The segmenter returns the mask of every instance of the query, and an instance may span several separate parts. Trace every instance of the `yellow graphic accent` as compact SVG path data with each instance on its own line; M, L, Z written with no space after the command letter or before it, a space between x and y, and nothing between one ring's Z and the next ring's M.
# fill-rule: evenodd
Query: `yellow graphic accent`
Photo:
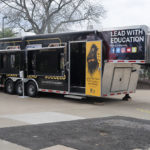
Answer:
M62 42L60 38L46 38L44 39L37 39L31 40L27 40L28 44L30 44L30 42L38 41L47 40L58 40L60 44Z
M100 41L91 41L86 43L86 95L97 96L101 96L101 74L102 62L101 58L102 56L101 52L102 52L101 46L102 48L102 42Z
M0 44L3 43L1 44L6 43L14 43L15 46L15 43L21 43L23 41L7 41L9 42L2 41L4 42L0 42Z
M28 75L27 78L33 78L34 79L38 77L35 75Z
M66 79L66 75L62 76L46 76L43 78L48 79L61 80L65 80ZM38 77L37 75L28 75L27 78L33 78L34 79Z
M45 76L45 79L49 79L60 80L65 80L66 79L66 75L62 76Z
M5 76L10 77L18 77L18 75L16 74L8 74Z

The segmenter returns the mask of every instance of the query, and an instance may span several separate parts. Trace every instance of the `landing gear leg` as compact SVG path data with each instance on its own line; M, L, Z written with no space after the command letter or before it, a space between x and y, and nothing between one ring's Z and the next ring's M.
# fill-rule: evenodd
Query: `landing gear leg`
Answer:
M126 94L123 98L122 100L124 101L128 101L132 99L129 94Z

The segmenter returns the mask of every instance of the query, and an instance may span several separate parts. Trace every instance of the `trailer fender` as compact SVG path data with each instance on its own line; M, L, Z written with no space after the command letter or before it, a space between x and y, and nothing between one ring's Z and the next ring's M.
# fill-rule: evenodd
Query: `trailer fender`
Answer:
M27 82L27 83L31 81L35 83L37 88L37 91L39 91L39 87L37 81L34 79L29 79Z
M17 82L15 81L20 80L20 78L10 77L9 77L5 80L5 84L7 80L10 79L14 82Z

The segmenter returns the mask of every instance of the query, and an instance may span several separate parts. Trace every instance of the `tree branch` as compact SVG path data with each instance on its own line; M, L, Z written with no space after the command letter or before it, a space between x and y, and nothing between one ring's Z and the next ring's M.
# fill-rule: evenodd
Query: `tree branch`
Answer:
M72 20L63 21L61 22L54 28L53 32L55 33L63 24L72 23L84 21L89 17L86 17L84 18Z
M90 4L89 0L27 0L0 0L1 8L3 15L9 16L8 17L8 22L10 27L18 27L23 30L26 31L33 31L38 34L45 33L46 31L51 32L56 32L62 26L67 29L67 25L70 23L78 23L89 20L90 21L96 21L100 20L99 17L102 17L105 12L103 6L99 4L93 2ZM2 7L5 6L5 9Z
M1 0L4 4L11 8L20 12L26 13L24 11L17 8L16 7L9 4L4 0Z

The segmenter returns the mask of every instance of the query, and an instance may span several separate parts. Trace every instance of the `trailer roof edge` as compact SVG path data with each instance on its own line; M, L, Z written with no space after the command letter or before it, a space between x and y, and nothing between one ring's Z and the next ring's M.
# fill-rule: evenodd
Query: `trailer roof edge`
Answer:
M11 40L16 40L24 38L22 37L8 37L6 38L0 38L0 41Z
M126 26L118 27L106 28L102 28L104 29L98 31L102 32L100 31L106 31L119 30L129 29L140 28L144 30L145 32L149 32L149 27L146 25L132 25L130 26Z
M28 35L23 37L25 38L30 37L42 36L45 35L43 36L52 35L58 35L69 34L82 33L88 32L86 33L94 32L98 32L98 30L86 30L82 31L78 31L64 32L52 33L42 34L30 35L32 36Z
M54 35L68 34L82 33L88 32L86 33L90 32L88 33L93 32L98 32L98 30L85 30L83 31L79 31L65 32L52 33L42 34L31 35L16 37L10 37L4 38L0 38L0 41L11 40L17 39L15 40L20 39L24 39L30 37L34 37L39 36L40 37L41 36Z

